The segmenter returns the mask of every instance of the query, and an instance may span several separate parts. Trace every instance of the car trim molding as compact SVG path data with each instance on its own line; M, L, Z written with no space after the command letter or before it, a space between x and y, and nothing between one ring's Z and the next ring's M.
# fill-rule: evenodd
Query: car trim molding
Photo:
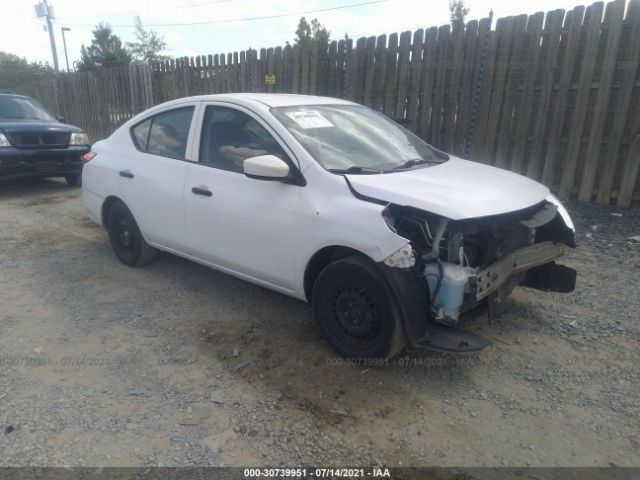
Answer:
M384 206L389 206L390 202L385 201L368 196L362 194L356 191L353 187L346 175L342 175L350 191L353 195L357 199L376 204Z

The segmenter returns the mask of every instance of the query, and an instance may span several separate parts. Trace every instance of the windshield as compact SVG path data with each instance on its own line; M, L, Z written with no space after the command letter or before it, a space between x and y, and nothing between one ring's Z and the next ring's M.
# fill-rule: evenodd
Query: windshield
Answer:
M40 103L30 98L25 97L0 95L0 119L16 119L21 120L26 119L30 120L53 121L57 121Z
M449 157L436 151L421 139L374 110L362 106L342 105L307 105L303 106L273 108L272 113L296 138L324 169L340 173L378 173L396 170L424 167L445 161Z

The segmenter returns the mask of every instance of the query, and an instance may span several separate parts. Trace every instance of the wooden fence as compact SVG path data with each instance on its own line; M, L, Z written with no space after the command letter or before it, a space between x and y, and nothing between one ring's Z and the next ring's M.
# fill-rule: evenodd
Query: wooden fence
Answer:
M470 159L507 168L543 182L563 198L576 197L581 200L628 206L640 197L638 177L640 153L640 0L617 0L609 3L597 2L588 7L501 18L493 28L491 19L473 20L464 25L435 27L375 37L334 41L327 45L290 46L177 59L152 66L138 65L86 73L60 74L57 80L25 86L21 91L36 97L71 123L84 127L94 139L104 138L130 117L152 105L183 96L229 92L281 92L323 95L350 99L372 107L405 124L436 147Z

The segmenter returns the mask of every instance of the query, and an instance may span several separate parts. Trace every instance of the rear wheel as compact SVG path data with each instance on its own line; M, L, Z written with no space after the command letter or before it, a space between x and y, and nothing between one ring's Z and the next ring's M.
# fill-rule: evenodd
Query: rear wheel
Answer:
M355 256L339 260L325 267L320 273L313 286L312 301L313 314L319 328L330 345L342 356L353 358L390 358L399 353L405 347L405 341L400 314L394 296L372 261L364 257Z
M107 228L112 248L115 254L121 262L129 266L141 266L146 264L153 260L157 254L157 250L147 244L143 237L133 216L127 207L121 202L116 202L110 208L107 215Z
M71 186L80 186L82 180L81 173L76 173L72 174L69 174L64 177L67 183Z

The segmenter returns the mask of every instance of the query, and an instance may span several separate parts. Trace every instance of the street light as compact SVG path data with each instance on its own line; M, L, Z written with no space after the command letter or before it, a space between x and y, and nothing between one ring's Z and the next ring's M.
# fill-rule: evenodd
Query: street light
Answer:
M65 32L71 31L71 29L67 27L61 27L62 37L66 63L67 71L68 72L70 72L68 57L67 50L65 35Z

